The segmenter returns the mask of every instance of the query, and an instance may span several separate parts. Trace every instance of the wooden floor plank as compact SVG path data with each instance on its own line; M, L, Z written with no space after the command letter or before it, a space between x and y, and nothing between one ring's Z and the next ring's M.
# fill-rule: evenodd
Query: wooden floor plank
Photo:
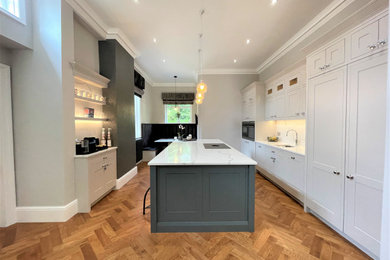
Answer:
M78 214L65 223L16 224L9 227L0 229L0 259L126 259L268 259L332 259L339 260L344 259L363 260L369 257L310 214L305 213L300 205L287 196L276 187L259 175L256 175L255 232L227 233L178 233L150 234L150 220L149 209L146 215L142 215L142 203L144 193L149 186L149 167L143 162L138 168L138 174L120 190L115 190L93 207L90 213Z

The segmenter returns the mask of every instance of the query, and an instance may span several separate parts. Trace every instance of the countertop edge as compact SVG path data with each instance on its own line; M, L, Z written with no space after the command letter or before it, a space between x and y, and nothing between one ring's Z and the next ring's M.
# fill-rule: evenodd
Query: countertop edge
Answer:
M82 159L89 158L105 153L110 151L117 150L117 147L111 147L94 153L83 155L74 155L74 158L77 159Z
M262 143L260 144L266 145L270 147L271 147L284 151L292 153L306 157L304 156L306 156L306 151L305 153L297 152L299 151L294 151L287 149L283 147L278 146L270 143L271 142L265 141L256 140L255 142L258 143ZM274 143L278 143L280 142L276 142Z

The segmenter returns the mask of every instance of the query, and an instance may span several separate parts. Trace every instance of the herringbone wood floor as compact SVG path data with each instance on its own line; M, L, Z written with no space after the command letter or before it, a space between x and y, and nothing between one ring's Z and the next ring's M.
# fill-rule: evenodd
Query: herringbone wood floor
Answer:
M111 193L93 208L89 214L78 214L65 223L21 224L16 224L6 228L0 229L0 259L145 259L355 259L368 259L367 256L314 217L305 213L301 207L266 180L257 174L256 179L256 198L255 233L186 233L150 234L150 219L149 214L142 216L142 205L143 195L149 184L149 168L143 163L139 167L139 174L120 190Z

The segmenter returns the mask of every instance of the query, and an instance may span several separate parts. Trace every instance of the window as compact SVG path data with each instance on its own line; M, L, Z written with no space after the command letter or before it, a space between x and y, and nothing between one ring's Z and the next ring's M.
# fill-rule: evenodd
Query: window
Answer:
M141 98L138 96L134 95L135 120L135 138L140 138L142 137L141 128Z
M165 123L191 123L192 121L192 105L188 104L184 105L184 104L181 105L165 105ZM178 118L178 112L180 113ZM175 109L176 107L177 106L177 110Z
M21 18L19 2L19 0L0 0L0 9L4 10L5 11L10 14L19 18Z

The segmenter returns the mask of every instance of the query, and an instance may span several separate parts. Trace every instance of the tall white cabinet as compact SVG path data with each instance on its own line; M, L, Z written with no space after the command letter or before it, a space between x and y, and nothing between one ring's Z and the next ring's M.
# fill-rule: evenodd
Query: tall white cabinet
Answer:
M379 252L380 246L382 192L384 168L386 117L386 94L387 55L386 52L363 59L352 64L348 67L348 109L347 132L347 146L345 196L345 220L344 225L345 233L358 242L363 244L370 250L374 252Z
M308 146L307 155L308 159L307 192L308 196L307 205L318 214L339 229L342 229L343 221L342 211L343 213L344 164L345 142L345 119L346 97L346 69L343 68L309 80L308 118L307 122L308 128Z
M309 79L308 83L307 152L306 205L310 211L314 212L353 242L374 257L378 257L380 252L380 243L383 177L384 173L386 114L387 56L387 13L383 12L360 26L311 55L307 58ZM324 67L323 62L319 57L331 49L336 50L337 62ZM339 51L345 47L345 51Z

